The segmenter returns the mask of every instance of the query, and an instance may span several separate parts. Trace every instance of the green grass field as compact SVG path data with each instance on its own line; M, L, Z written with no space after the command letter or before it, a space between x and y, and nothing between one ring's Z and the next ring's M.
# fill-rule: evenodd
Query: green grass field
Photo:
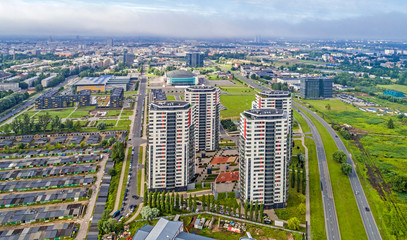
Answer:
M57 116L60 118L65 118L75 109L73 108L65 108L63 109L57 109L39 110L31 110L26 112L27 115L31 117L32 116L35 114L35 118L37 118L41 115L45 115L47 112L50 116L54 117ZM17 118L22 118L22 115L21 115Z
M107 111L106 117L107 116L119 116L120 112L120 110L111 110Z
M89 111L80 111L79 109L77 110L70 115L70 118L80 118L88 116L92 116L89 113Z
M132 110L123 110L121 115L122 117L126 116L130 116L134 113L133 112Z
M250 88L228 88L220 87L221 90L227 93L256 93L256 91Z
M339 164L333 160L332 154L338 149L334 141L327 130L313 117L307 113L305 114L313 121L319 132L323 140L329 171L333 193L335 202L335 206L337 214L341 236L342 239L367 239L366 233L359 212L353 193L350 182L348 177L341 172Z
M391 108L392 109L396 109L400 111L407 112L407 105L405 104L401 104L392 102L382 99L376 98L378 97L366 96L362 96L364 97L359 97L361 98L374 103Z
M349 104L344 103L339 100L304 100L308 103L315 107L318 111L322 112L328 116L324 119L330 123L332 120L340 124L348 124L356 128L368 131L371 133L383 134L400 135L407 135L407 126L401 124L401 123L396 117L387 115L381 116L377 116L377 114L364 112ZM387 123L390 118L392 118L395 124L395 129L387 129ZM328 103L331 107L331 110L327 110L325 107Z
M305 137L305 143L308 149L309 174L309 184L310 202L311 224L311 238L317 240L322 240L326 239L325 221L324 214L322 198L320 182L318 163L315 142L311 139Z
M255 96L253 95L221 95L220 98L223 105L226 109L226 110L221 111L221 118L224 119L232 119L230 118L238 119L241 113L246 110L251 109L251 104L253 100L254 102Z
M167 95L167 100L170 101L175 101L175 96L173 95Z
M407 86L405 85L394 84L390 85L378 85L376 86L380 88L394 90L406 93L407 95Z
M123 179L121 191L120 198L119 206L123 205L122 204L123 199L125 192L127 180L130 166L131 154L132 149L130 148L129 147L127 154L127 159L126 164L125 171Z
M124 92L124 95L137 95L138 91L137 90L135 91L128 91Z
M306 133L311 131L307 123L304 119L298 112L294 110L293 113L295 119L297 120L301 127L303 132Z

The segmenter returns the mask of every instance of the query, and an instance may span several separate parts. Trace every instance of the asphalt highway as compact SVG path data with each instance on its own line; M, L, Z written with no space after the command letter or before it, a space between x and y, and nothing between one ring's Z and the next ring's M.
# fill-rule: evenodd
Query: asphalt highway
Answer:
M320 135L316 127L312 121L295 106L293 108L299 111L300 115L305 119L311 130L312 135L316 145L317 154L321 188L323 204L325 220L325 224L327 236L327 239L332 240L336 240L341 239L340 234L336 211L335 206L333 194L325 152L322 140Z
M138 164L139 150L140 146L147 141L142 138L143 120L145 99L146 93L146 78L141 75L140 80L139 90L136 105L136 111L135 118L133 121L133 131L129 135L129 142L133 148L133 153L131 157L131 167L129 171L130 175L129 184L125 185L128 192L126 199L124 202L123 211L120 212L124 216L130 212L130 205L139 205L142 201L143 192L140 197L137 192L138 170L144 168L144 165ZM134 199L133 196L138 196Z
M350 155L342 141L337 135L330 125L315 113L305 107L295 104L302 111L306 111L314 117L327 129L331 136L334 140L339 150L340 150L347 154L347 162L352 166L353 170L349 177L353 191L358 207L365 229L367 235L369 240L382 240L381 236L369 205L357 174L355 170L355 165Z

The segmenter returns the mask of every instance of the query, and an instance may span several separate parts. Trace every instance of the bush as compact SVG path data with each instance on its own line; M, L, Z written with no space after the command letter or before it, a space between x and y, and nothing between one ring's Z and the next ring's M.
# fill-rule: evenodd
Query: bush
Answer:
M226 120L221 120L221 123L223 127L224 128L228 131L230 132L235 131L237 130L237 126L234 124L232 120L228 119Z
M333 158L336 162L341 163L343 163L347 161L347 155L342 151L337 151L333 153Z
M351 174L353 170L351 165L347 163L342 163L341 168L342 174L343 172L346 176L347 175Z
M107 124L104 122L99 122L97 125L97 129L100 130L104 130L106 128Z

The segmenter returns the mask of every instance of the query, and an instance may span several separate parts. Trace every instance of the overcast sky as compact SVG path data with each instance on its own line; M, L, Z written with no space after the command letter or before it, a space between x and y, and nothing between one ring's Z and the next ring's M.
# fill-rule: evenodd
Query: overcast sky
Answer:
M194 38L241 37L248 37L253 38L256 34L265 37L308 38L341 39L349 38L360 39L407 39L407 1L403 0L198 0L87 0L0 0L0 35L33 35L130 36L160 36Z

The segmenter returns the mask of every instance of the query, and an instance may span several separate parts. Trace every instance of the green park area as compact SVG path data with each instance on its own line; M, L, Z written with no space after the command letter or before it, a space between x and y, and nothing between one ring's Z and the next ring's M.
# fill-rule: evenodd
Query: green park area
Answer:
M226 110L222 110L221 113L221 118L224 119L239 119L240 113L251 108L252 101L256 100L254 95L221 95L220 97L222 105L226 108Z
M377 87L385 89L394 90L398 91L403 92L406 94L407 94L407 86L405 85L393 84L391 85L377 85Z
M123 94L126 95L137 95L138 91L136 90L134 91L127 91Z
M314 107L313 111L317 110L320 114L323 113L323 118L329 123L346 124L363 131L367 131L370 135L370 133L379 134L402 135L407 135L407 125L403 125L399 119L395 116L387 115L379 116L374 113L363 112L356 107L338 100L303 100ZM393 119L395 127L393 129L389 129L387 126L389 119Z

